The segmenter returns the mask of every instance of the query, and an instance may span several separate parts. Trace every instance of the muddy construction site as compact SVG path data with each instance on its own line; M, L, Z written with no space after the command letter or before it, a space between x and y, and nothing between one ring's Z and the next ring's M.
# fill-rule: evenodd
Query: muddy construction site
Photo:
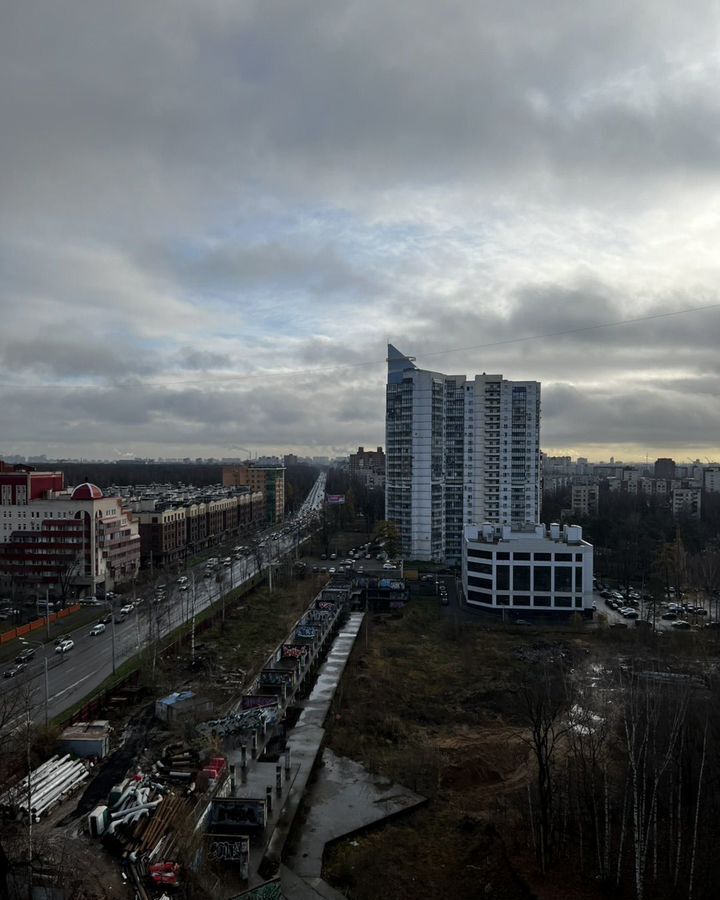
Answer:
M357 642L335 703L328 743L333 751L362 762L370 769L429 797L428 805L377 831L359 834L328 849L325 859L325 879L353 900L373 900L380 895L391 898L483 897L512 900L621 896L617 884L603 882L585 861L588 849L570 835L571 850L556 853L554 863L544 874L538 863L534 800L537 772L526 703L520 685L543 679L549 667L560 663L565 673L605 672L604 665L646 658L651 667L656 650L636 634L605 631L515 629L510 632L481 622L457 624L444 617L435 600L418 598L409 604L401 618L369 618ZM707 648L675 643L664 648L675 663L707 656ZM633 866L630 852L618 856L617 881ZM560 766L554 777L563 782L562 754L570 755L569 743L558 742ZM622 804L622 783L613 802Z

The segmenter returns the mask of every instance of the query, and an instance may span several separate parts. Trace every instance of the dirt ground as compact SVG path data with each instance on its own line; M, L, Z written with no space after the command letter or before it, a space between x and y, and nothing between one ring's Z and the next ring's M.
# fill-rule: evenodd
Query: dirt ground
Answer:
M420 599L411 601L402 618L370 619L359 637L335 703L328 745L337 753L346 755L430 798L429 805L381 828L338 844L326 852L326 879L353 900L375 900L381 883L383 897L393 900L409 898L484 897L505 900L586 896L581 885L547 884L537 878L527 830L517 812L526 802L531 760L517 697L512 688L514 675L527 665L524 648L548 643L541 635L505 632L466 623L459 629L443 619L435 601ZM562 638L571 653L587 654L584 636L570 634Z

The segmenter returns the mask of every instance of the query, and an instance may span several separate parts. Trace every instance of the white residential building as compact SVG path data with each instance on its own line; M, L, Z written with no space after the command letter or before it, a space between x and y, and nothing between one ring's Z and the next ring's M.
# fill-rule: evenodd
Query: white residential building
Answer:
M579 613L586 617L592 617L593 546L582 539L582 527L575 525L539 525L515 531L508 526L487 526L467 526L464 531L462 563L462 582L464 595L468 605L505 615L509 613L525 618L533 614L566 614Z
M386 404L386 519L396 523L400 531L403 557L415 559L459 561L462 554L463 526L480 522L518 526L538 522L540 507L540 452L539 447L540 383L507 381L500 375L449 375L417 368L412 360L389 344Z

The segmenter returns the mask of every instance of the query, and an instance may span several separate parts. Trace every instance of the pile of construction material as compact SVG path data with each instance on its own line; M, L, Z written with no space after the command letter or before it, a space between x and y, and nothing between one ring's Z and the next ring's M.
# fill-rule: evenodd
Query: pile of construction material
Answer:
M72 794L89 776L88 766L81 760L72 760L69 754L62 756L55 756L31 772L29 776L17 783L0 797L0 808L6 815L26 817L30 814L35 822Z
M257 707L231 714L221 719L215 719L197 725L201 734L223 736L238 734L243 732L262 731L264 725L266 729L277 724L279 719L277 705Z
M166 746L163 750L161 758L157 760L153 768L153 773L158 781L168 784L185 784L189 786L195 779L200 768L199 756L196 750L184 743L174 743Z

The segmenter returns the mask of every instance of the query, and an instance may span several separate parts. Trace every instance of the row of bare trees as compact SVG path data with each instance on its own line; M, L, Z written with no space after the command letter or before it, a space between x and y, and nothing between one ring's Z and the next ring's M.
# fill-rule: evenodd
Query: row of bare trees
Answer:
M540 873L547 874L569 865L589 880L603 885L612 895L697 900L715 895L720 863L715 847L720 829L720 708L715 678L643 670L639 664L623 664L605 672L605 684L585 686L561 661L530 672L519 690L528 743L533 762L524 811L528 837L534 848Z

